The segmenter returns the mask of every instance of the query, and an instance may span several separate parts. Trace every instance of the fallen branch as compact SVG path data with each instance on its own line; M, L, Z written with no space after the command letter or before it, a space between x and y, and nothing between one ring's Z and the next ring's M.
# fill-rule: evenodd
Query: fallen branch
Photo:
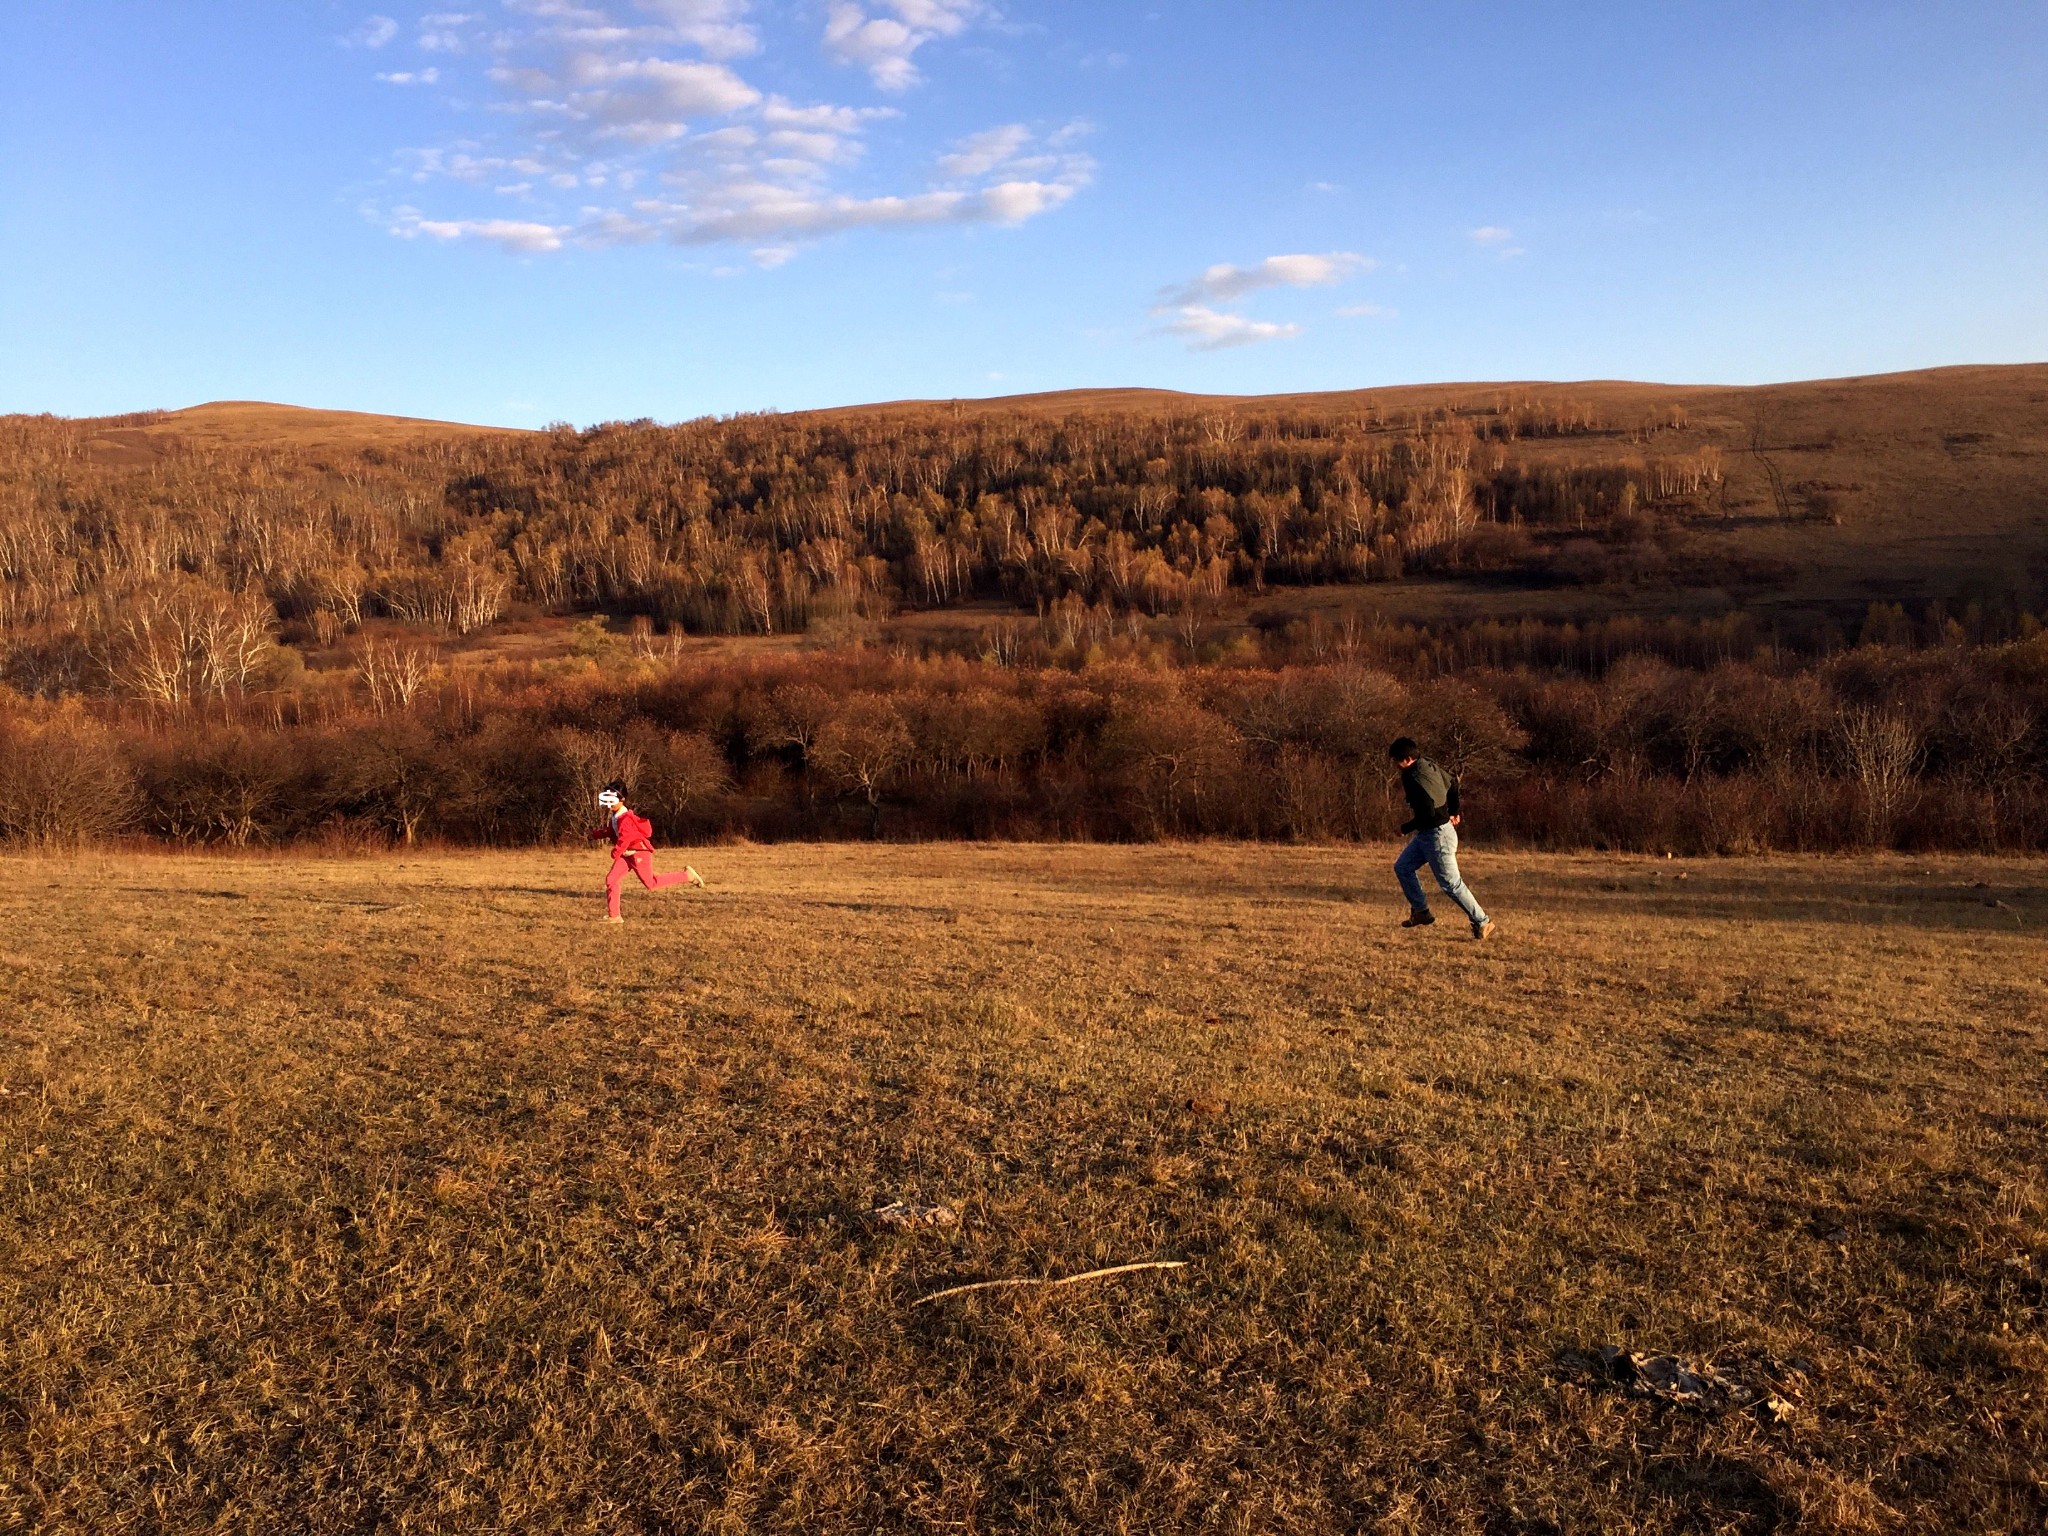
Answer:
M1060 1287L1100 1278L1138 1271L1184 1268L1187 1261L1144 1261L1101 1268L1061 1278L1010 1278L971 1283L947 1288L927 1295L910 1304L913 1308L941 1299L970 1292L1001 1288L1029 1286Z

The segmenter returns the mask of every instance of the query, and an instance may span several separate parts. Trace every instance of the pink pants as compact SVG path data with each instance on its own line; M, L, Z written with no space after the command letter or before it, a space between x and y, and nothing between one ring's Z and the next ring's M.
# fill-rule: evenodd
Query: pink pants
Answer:
M615 918L621 916L621 896L623 884L629 868L647 890L659 890L688 882L687 873L676 872L660 875L654 873L651 853L635 852L615 857L606 879L606 902L608 915Z

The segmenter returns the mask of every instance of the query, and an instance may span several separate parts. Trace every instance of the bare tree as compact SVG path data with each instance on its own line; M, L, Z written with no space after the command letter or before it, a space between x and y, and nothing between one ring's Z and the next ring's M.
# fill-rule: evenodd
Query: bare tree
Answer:
M1862 794L1865 837L1874 844L1889 844L1899 815L1913 790L1925 751L1925 732L1895 709L1857 707L1843 709L1838 716L1837 729L1846 767Z
M912 738L895 703L884 695L855 695L819 729L815 747L815 763L831 782L843 792L859 794L869 807L871 836L880 837L880 801L901 767L909 760L913 749Z
M374 712L379 716L408 709L416 695L431 679L439 666L439 655L433 648L399 642L370 640L356 652L355 671L369 692Z

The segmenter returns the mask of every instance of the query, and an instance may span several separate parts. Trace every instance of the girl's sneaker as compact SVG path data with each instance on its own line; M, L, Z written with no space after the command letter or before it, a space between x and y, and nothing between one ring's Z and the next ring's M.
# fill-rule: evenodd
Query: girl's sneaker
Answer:
M686 865L684 872L689 886L702 889L706 883L694 868Z

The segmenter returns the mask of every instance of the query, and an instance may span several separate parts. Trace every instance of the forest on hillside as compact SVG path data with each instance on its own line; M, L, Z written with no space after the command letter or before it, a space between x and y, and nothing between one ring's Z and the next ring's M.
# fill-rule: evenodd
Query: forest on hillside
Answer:
M145 465L101 463L88 448L96 424L20 416L0 420L0 626L8 638L7 679L22 691L229 689L250 676L260 635L325 644L378 618L468 634L513 609L645 616L658 630L734 634L802 633L819 620L998 598L1032 613L1060 604L1162 616L1275 585L1371 582L1418 570L1540 568L1559 580L1583 580L1645 559L1664 522L1708 509L1723 486L1719 448L1682 441L1683 413L1615 423L1582 406L1503 401L1484 411L1432 410L1394 421L1377 412L1121 413L1091 416L740 417L661 428L647 422L335 450L278 446L233 452L174 446ZM200 625L208 659L189 679L162 665L158 632ZM1517 459L1516 442L1576 434L1593 448L1564 465Z
M130 459L102 451L107 424L13 416L0 427L0 836L57 841L88 830L189 842L535 843L574 831L598 782L624 776L670 837L926 836L1375 838L1399 824L1383 744L1412 732L1469 780L1475 831L1534 844L1703 852L1866 846L2048 847L2048 640L2033 614L1918 611L1879 601L1837 642L1790 645L1750 617L1405 625L1301 617L1252 631L1216 620L1248 594L1433 571L1512 571L1527 580L1680 579L1684 529L1728 515L1722 452L1669 408L1620 419L1568 401L1502 400L1395 415L1372 408L777 416L432 438L357 446L164 447ZM566 657L461 661L465 635L565 614L586 616ZM956 644L876 645L879 619L975 600L1014 612ZM689 659L664 636L806 636L802 646ZM1769 477L1765 517L1827 519L1829 503Z

